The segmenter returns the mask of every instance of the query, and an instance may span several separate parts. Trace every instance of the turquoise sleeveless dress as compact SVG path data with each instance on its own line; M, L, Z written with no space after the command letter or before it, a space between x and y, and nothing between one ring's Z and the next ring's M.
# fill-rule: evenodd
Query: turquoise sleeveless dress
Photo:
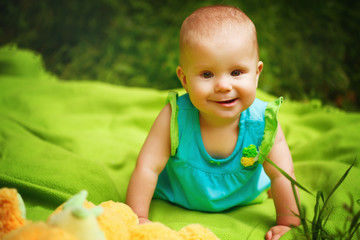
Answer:
M171 155L166 166L159 176L154 198L159 198L179 205L189 209L210 212L219 212L237 206L246 205L264 201L259 196L270 187L270 180L264 171L262 164L269 153L274 142L277 130L277 112L282 102L282 98L270 103L256 99L248 109L241 113L239 124L239 133L235 149L231 155L224 159L214 158L207 153L202 140L199 119L199 112L191 103L188 94L178 97L176 93L170 91L169 100L172 109L171 124Z

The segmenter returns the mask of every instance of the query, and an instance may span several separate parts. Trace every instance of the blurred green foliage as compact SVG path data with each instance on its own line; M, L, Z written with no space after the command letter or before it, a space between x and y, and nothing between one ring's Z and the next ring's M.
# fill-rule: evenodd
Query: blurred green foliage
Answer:
M272 1L246 0L239 1L231 0L182 1L166 0L149 1L143 0L133 0L129 1L119 0L88 1L72 0L55 1L45 0L10 0L0 2L0 44L15 43L20 47L29 48L42 54L47 68L65 80L77 79L96 80L117 84L165 89L180 87L175 71L178 61L178 33L183 19L198 7L216 4L227 4L236 6L244 10L254 22L257 28L260 48L260 57L264 64L264 70L260 79L260 88L272 94L284 96L299 100L319 99L327 104L332 104L350 110L360 110L360 74L359 45L360 1L344 0L308 0L296 1L276 0Z

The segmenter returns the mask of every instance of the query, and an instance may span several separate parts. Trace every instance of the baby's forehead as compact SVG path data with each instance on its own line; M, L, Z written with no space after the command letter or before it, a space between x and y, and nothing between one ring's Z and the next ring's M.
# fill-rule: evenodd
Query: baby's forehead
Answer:
M249 48L252 44L258 59L258 46L256 29L253 23L249 17L238 8L226 6L212 6L198 9L188 17L184 21L181 27L180 34L180 64L183 64L185 60L185 52L196 45L200 45L204 42L212 41L217 43L220 47L222 44L226 44L229 39L245 39L249 40Z
M205 47L203 46L209 47L212 49L221 49L225 46L229 45L238 44L240 45L246 43L249 48L253 48L258 53L258 47L256 35L251 29L245 27L233 25L227 25L225 26L219 25L217 26L211 26L205 29L200 29L203 31L195 30L195 29L188 32L180 41L180 55L184 54L185 52L192 51L195 49Z
M221 7L217 8L215 7L213 8L207 8L196 11L187 18L184 22L181 28L180 33L180 44L186 44L193 41L223 37L235 37L241 35L244 37L251 38L257 41L256 36L256 32L255 27L251 20L241 11L237 9L229 7Z
M249 39L256 40L256 32L251 28L245 25L233 24L225 24L223 23L215 25L212 25L205 23L190 29L185 29L181 37L180 41L184 41L184 43L188 43L207 40L208 41L214 40L218 40L232 38L245 38Z

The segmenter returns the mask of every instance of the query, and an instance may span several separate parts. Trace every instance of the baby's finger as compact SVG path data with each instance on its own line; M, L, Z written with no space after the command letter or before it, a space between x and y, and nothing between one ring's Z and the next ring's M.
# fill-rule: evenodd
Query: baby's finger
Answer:
M272 234L273 236L272 231L273 230L269 230L266 234L265 236L265 240L271 240L272 238Z

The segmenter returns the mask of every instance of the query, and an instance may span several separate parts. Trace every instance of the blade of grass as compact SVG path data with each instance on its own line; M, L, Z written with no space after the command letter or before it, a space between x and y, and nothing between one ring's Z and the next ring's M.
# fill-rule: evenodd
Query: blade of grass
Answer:
M360 227L360 223L358 223L351 233L348 239L351 240L359 228Z
M330 216L333 211L333 208L331 208L331 209L325 220L323 225L325 226L328 221Z
M324 221L323 225L322 223L320 227L322 233L325 233L327 236L328 234L325 229L326 228L324 228L328 221L331 214L332 214L333 210L333 208L332 208Z
M293 184L297 186L303 190L311 195L313 195L312 193L296 181L289 175L283 170L279 167L271 160L263 155L267 162L271 164L273 166L284 176L292 183L290 184Z
M355 159L348 169L347 169L343 175L338 181L331 191L327 198L326 198L324 203L320 211L317 223L317 225L321 224L320 221L322 221L323 215L326 209L327 204L329 200L332 196L334 193L339 187L343 182L354 165L357 159L355 157Z
M306 221L306 217L305 208L301 208L300 202L298 196L295 186L295 184L291 183L292 190L294 195L296 204L299 212L299 214L293 213L296 216L300 218L301 225L302 225L304 230L304 234L307 240L311 240L311 236L308 225Z
M360 216L360 211L353 217L350 227L350 232L354 229L355 231L358 227L359 229L359 226L360 222L359 224Z
M326 205L326 204L331 197L338 188L343 182L354 165L357 159L355 159L353 163L350 166L339 180L334 187L325 201L324 205Z
M300 213L301 207L297 192L295 188L295 185L292 183L291 185L294 197L295 197L295 201L298 209L299 211L300 217L301 215L301 211Z
M317 239L320 233L319 230L319 226L317 224L318 221L317 220L319 215L320 207L320 201L321 199L324 204L324 200L323 193L322 191L318 191L316 197L316 203L314 209L314 216L312 222L312 239Z

